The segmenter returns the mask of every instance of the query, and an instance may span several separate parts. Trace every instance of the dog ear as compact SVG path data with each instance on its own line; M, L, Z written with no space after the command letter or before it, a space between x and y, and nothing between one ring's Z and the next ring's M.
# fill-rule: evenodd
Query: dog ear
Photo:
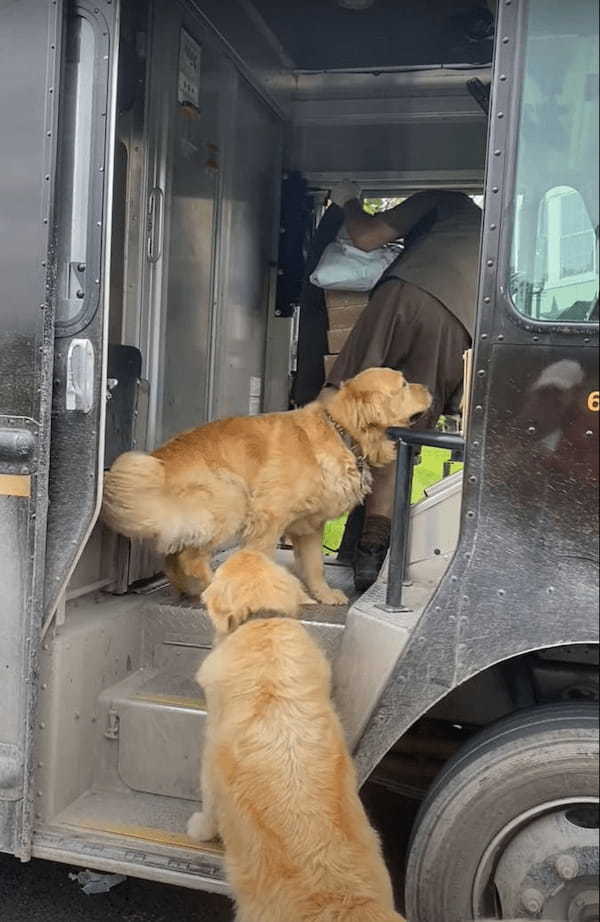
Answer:
M205 606L209 617L215 629L217 636L222 636L228 633L232 630L232 621L235 621L231 613L230 607L223 595L222 588L213 582L207 588L202 595L202 600Z
M385 386L377 387L375 381L371 380L369 386L363 374L344 382L340 389L343 401L346 405L348 413L353 413L358 429L367 429L372 426L384 428L391 424L392 414L391 410L392 396L389 390Z
M366 428L370 426L376 426L385 427L390 425L391 410L390 406L391 402L389 394L379 391L358 391L353 394L353 398L355 402L355 410L360 428Z

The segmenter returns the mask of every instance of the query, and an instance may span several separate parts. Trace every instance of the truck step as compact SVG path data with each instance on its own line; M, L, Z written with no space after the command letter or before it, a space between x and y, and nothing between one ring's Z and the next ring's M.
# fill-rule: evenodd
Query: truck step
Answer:
M410 582L405 585L402 611L389 611L386 604L388 567L386 563L377 582L353 604L349 612L340 650L334 664L334 684L338 709L351 749L356 746L374 708L419 621L422 614L435 591L449 563L450 554L441 554L411 565L409 572Z
M85 793L54 819L52 823L36 834L33 850L35 856L67 863L81 864L83 860L94 869L118 872L204 890L227 893L228 887L224 880L222 847L219 842L197 844L186 836L186 824L195 807L189 801L154 795L93 790Z
M202 693L190 674L178 674L158 668L143 667L132 676L103 692L99 701L99 711L104 722L103 756L97 764L95 783L101 787L121 787L126 790L193 801L199 797L198 782L206 722L206 710ZM208 650L200 651L196 648L196 666Z
M144 638L144 655L146 663L176 668L177 672L193 675L191 663L197 663L194 648L211 648L213 634L212 627L203 606L188 599L182 599L172 588L163 586L145 593L143 609L145 615ZM348 606L331 606L319 604L302 606L300 619L321 644L327 655L333 660L337 654L349 607L356 597L351 568L325 560L326 581L332 588L342 590L349 598ZM293 559L291 551L279 550L277 557L279 563L290 565ZM186 661L190 661L187 668L181 668Z
M102 692L98 700L99 719L104 730L94 776L94 785L105 790L121 790L168 797L193 802L199 797L198 782L207 717L203 695L194 678L201 663L211 650L213 631L205 611L199 604L178 598L171 589L162 587L143 596L141 604L142 644L140 668ZM338 654L345 625L347 606L306 605L301 611L301 621L333 662ZM327 568L327 579L333 587L348 590L353 574L346 568L330 564Z

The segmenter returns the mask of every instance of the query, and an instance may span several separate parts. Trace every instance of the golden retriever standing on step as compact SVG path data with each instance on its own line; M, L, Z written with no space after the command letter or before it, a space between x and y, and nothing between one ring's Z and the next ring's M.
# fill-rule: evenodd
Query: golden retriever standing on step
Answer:
M346 513L363 500L370 488L369 466L383 466L394 459L394 446L385 433L391 425L408 425L412 417L425 411L432 401L428 390L419 384L408 384L401 373L387 368L368 369L347 382L324 404L317 402L295 411L221 420L178 435L150 455L139 452L127 452L117 459L105 479L103 516L108 525L128 537L154 539L159 550L167 555L167 575L176 586L190 595L199 595L211 579L210 559L213 552L227 542L239 540L243 546L272 555L282 534L287 534L293 543L301 575L311 595L322 604L344 604L347 600L341 591L332 589L325 582L321 546L323 524Z
M203 812L192 815L187 831L191 838L206 841L220 834L225 848L227 872L236 898L238 922L404 922L393 909L392 888L376 834L370 826L357 792L357 781L340 724L331 702L331 678L329 664L302 624L287 618L259 619L246 622L221 642L202 664L197 677L207 696L208 722L202 769ZM204 597L210 615L221 625L224 616L237 623L263 608L266 597L270 609L288 610L288 589L272 589L273 564L261 555L247 554L244 566L251 565L253 588L245 593L244 612L239 614L231 591L230 573L239 587L241 579L234 555L220 567ZM282 587L290 575L282 571Z

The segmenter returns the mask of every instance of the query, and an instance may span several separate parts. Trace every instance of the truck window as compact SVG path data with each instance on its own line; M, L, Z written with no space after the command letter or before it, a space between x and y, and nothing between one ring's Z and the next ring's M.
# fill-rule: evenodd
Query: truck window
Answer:
M514 305L520 313L537 321L553 322L560 321L585 322L597 319L598 271L598 9L596 4L581 0L566 5L560 0L530 0L524 54L523 89L515 179L509 273L509 287Z
M104 143L106 97L99 74L106 50L106 33L100 37L98 24L90 13L84 11L72 17L67 35L59 159L56 225L57 229L56 255L57 275L57 326L61 333L72 332L85 327L98 308L101 267L101 244L103 209L104 172L96 166Z

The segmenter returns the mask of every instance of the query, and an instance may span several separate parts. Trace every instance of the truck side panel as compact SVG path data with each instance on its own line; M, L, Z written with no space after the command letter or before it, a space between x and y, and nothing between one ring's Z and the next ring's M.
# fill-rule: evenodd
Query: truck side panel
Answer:
M52 204L55 173L62 1L25 0L0 6L0 111L0 210L0 315L3 319L0 334L0 558L2 562L2 594L0 605L0 849L27 857L29 847L28 768L35 694L35 663L43 603L50 405L53 356L53 278L50 252L53 221Z

